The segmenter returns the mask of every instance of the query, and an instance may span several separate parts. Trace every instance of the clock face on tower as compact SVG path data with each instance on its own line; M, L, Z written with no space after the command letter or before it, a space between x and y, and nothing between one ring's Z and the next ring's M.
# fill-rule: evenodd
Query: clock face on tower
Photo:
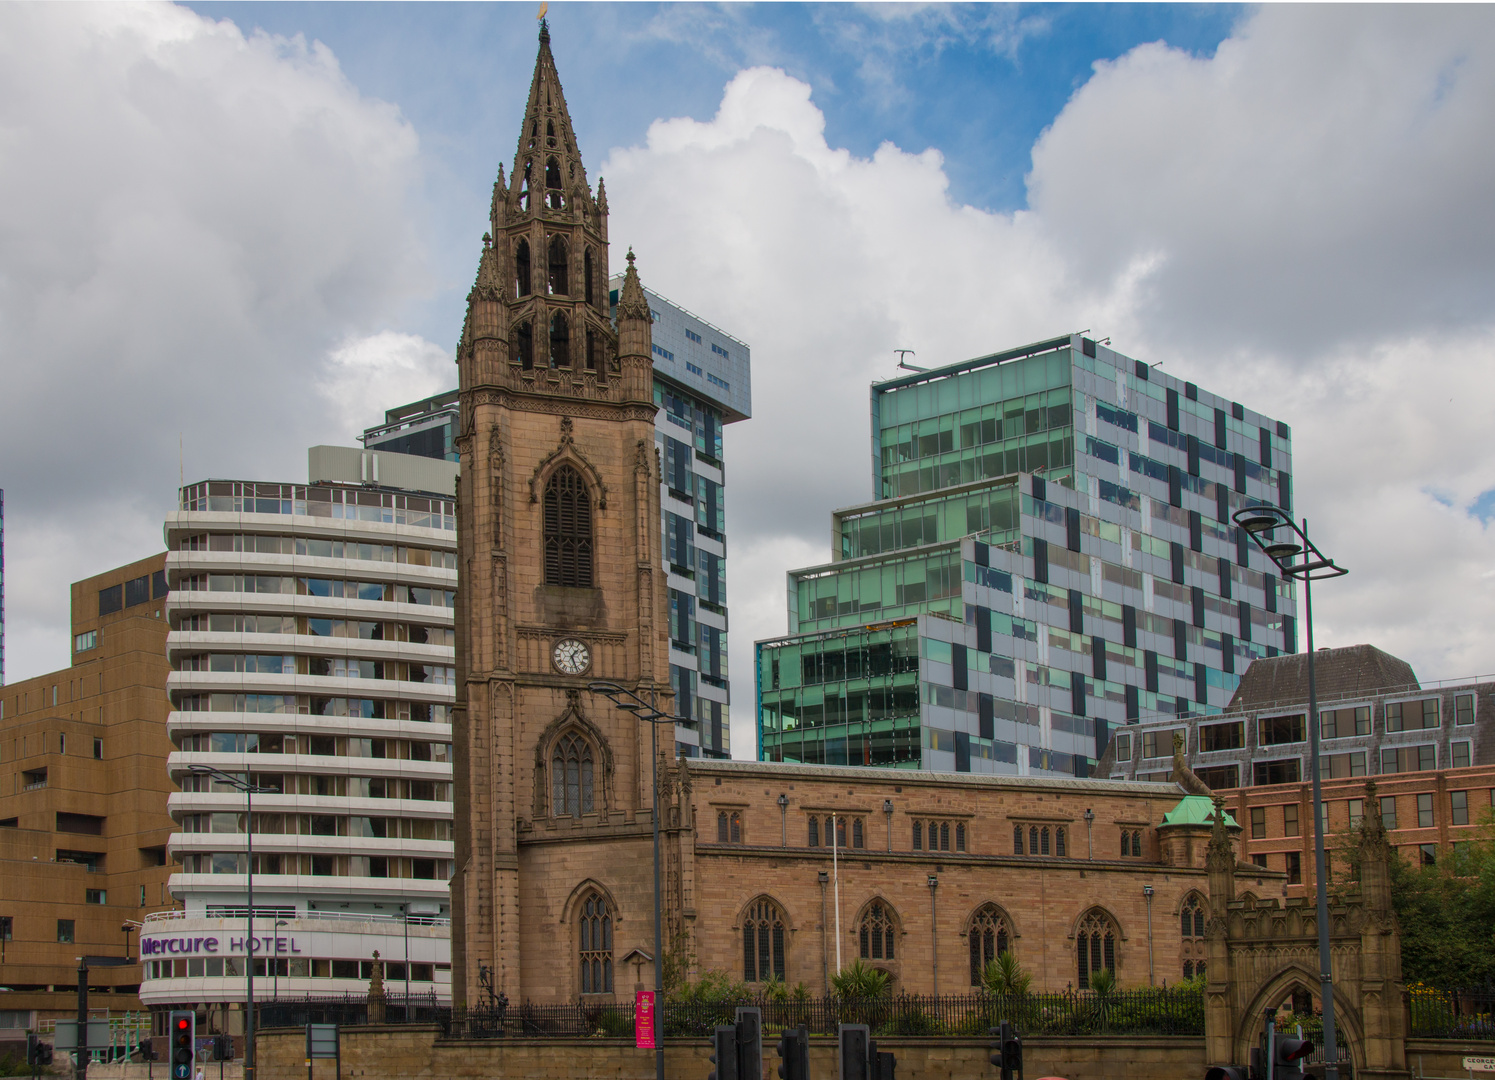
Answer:
M590 651L585 643L574 639L565 639L556 643L552 652L552 659L556 668L565 674L578 675L589 669L591 661Z

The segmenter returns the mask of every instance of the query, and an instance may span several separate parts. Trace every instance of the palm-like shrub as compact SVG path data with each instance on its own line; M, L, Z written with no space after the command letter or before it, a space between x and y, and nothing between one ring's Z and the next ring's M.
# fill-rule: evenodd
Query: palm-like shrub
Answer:
M1004 951L986 965L982 973L982 986L986 993L996 996L1011 997L1026 995L1030 990L1033 976L1025 970L1012 952Z
M859 958L830 979L836 997L861 1000L881 997L888 993L891 979L888 973L869 966Z

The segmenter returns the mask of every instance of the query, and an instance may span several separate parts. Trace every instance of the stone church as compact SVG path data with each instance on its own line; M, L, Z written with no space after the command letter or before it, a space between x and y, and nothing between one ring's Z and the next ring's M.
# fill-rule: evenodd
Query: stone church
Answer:
M452 881L454 1004L481 1004L490 987L515 1001L608 1000L654 984L650 727L587 687L606 679L671 712L651 363L651 317L631 250L614 322L609 316L608 204L602 183L588 180L544 25L511 173L499 172L460 344L461 449L456 740L457 873ZM692 976L717 969L756 986L774 978L821 994L838 968L862 957L908 992L964 992L996 953L1013 950L1042 990L1083 984L1094 969L1111 968L1122 986L1168 983L1204 971L1210 800L1175 784L937 775L897 770L675 760L660 761L666 948ZM1281 874L1243 867L1267 891L1280 890Z

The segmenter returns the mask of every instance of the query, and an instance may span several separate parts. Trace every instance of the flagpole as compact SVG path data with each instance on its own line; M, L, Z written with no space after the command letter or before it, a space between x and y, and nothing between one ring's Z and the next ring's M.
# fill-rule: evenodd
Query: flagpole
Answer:
M838 975L842 969L842 953L839 896L838 849L838 818L833 813L831 821L832 835L835 923L836 949L836 959Z

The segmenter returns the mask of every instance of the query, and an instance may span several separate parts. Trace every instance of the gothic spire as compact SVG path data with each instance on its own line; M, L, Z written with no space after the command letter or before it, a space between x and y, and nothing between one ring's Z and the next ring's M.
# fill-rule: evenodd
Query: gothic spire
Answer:
M542 19L539 40L539 47L527 105L519 136L512 180L525 188L544 192L538 200L548 202L553 191L566 196L578 186L587 188L585 169L576 144L574 132L551 49L548 24Z

